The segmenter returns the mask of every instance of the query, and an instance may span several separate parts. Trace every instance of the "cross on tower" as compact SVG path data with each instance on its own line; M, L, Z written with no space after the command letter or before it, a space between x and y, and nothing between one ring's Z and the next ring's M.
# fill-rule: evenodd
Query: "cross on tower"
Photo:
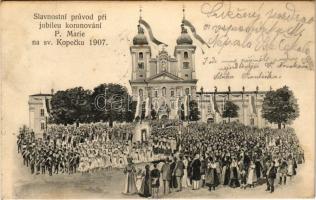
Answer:
M142 6L140 6L139 13L139 18L142 19Z

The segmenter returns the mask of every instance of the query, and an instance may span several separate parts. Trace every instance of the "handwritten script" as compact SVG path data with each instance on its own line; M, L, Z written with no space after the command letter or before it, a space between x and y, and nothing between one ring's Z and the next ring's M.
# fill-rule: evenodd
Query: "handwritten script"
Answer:
M211 3L206 2L201 4L200 11L206 17L203 27L205 39L212 52L212 56L207 52L203 59L203 65L210 65L215 63L219 66L217 74L212 78L217 79L233 79L238 70L242 79L278 79L283 76L279 73L283 70L314 70L314 61L312 56L314 45L314 37L313 33L314 21L314 17L312 12L306 14L302 8L297 9L295 3L285 3L281 2L275 7L263 2L254 6L239 7L238 3L225 2ZM240 56L230 59L223 58L223 54L233 50L244 52L246 56Z

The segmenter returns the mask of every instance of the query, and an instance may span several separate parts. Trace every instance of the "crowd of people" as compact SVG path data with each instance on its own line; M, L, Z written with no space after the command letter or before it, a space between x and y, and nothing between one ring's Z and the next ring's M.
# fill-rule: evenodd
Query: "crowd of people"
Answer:
M263 182L267 184L267 191L274 192L274 182L285 185L289 179L296 175L298 164L304 163L304 152L295 133L294 129L290 128L280 129L276 129L268 128L260 129L243 125L238 123L216 124L192 123L185 126L158 127L153 130L153 136L158 140L157 143L170 142L170 139L174 139L177 143L173 151L165 153L165 160L157 165L157 162L151 163L139 172L139 169L131 170L125 170L126 176L130 177L134 177L133 173L137 171L135 179L126 179L125 189L124 192L128 194L138 193L142 196L150 196L157 197L160 186L163 190L163 195L174 191L180 191L184 188L191 188L196 191L202 187L207 187L209 191L214 190L221 185L233 188L252 188ZM131 158L128 167L133 168L132 160ZM169 149L167 144L162 150ZM155 135L159 132L160 138Z
M207 187L210 191L214 190L220 185L235 188L249 188L254 187L262 181L266 181L268 191L274 192L274 180L277 179L279 184L286 184L287 180L296 175L298 164L304 163L304 152L300 145L293 128L276 129L268 128L261 129L247 126L237 123L223 123L217 124L195 123L183 124L177 121L162 122L158 121L150 121L151 133L147 141L134 141L132 131L136 124L131 123L115 125L111 128L105 123L62 125L49 125L42 138L36 138L33 132L25 127L21 129L17 140L18 152L22 155L24 165L28 166L33 174L76 173L76 172L89 173L102 169L109 170L113 168L123 168L126 175L125 194L132 194L138 193L142 196L149 196L158 197L159 189L162 188L164 194L174 191L181 191L184 187L196 190L202 187ZM143 164L147 164L144 169L138 168Z
M94 124L80 124L80 126L75 125L50 125L44 133L42 138L35 138L34 132L25 127L21 128L17 139L18 153L21 153L24 165L30 167L31 174L45 174L47 171L49 175L61 173L74 173L78 171L83 173L92 172L101 169L107 169L123 167L127 164L126 155L128 154L132 135L131 132L131 124L119 125L111 128L104 123L96 123ZM134 151L142 149L144 145L134 145L133 147Z

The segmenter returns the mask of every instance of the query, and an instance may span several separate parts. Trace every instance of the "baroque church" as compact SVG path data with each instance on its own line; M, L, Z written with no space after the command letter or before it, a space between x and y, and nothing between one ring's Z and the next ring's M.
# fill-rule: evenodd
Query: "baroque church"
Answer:
M133 99L137 99L149 110L154 109L160 119L164 117L171 119L177 119L179 114L179 108L184 102L186 97L195 98L197 80L195 70L195 54L196 46L193 45L193 41L187 31L187 30L182 23L180 36L176 40L177 45L175 46L173 55L169 55L167 51L163 48L155 57L152 55L151 48L144 33L144 29L138 24L138 34L133 39L133 44L130 48L130 52L132 57L132 73L130 83L132 90ZM146 103L146 98L150 103L150 109Z
M137 99L137 105L135 118L140 118L145 109L145 117L150 117L150 111L155 110L156 116L160 119L164 118L173 119L180 119L181 109L187 118L189 111L189 101L194 100L197 102L198 106L200 121L212 123L217 122L237 121L244 124L252 126L264 127L270 124L261 116L262 103L265 96L266 91L259 91L258 87L252 91L246 91L243 86L240 91L231 91L229 85L227 91L217 91L216 86L213 92L204 92L203 89L197 91L196 85L198 80L196 76L195 53L196 48L191 37L186 28L187 25L193 33L192 34L197 41L204 42L202 38L196 34L195 29L191 23L186 20L183 15L179 37L176 40L176 44L173 55L169 55L165 49L160 50L156 56L152 56L151 46L142 26L140 24L144 25L149 34L151 33L150 26L146 23L142 23L138 24L138 33L133 39L133 43L130 48L132 60L132 72L130 82L133 99ZM226 101L230 101L238 106L238 117L227 119L222 117ZM152 35L149 35L149 39L152 40ZM140 16L140 22L145 22L143 21Z
M138 28L138 32L133 39L130 48L132 63L132 70L130 82L133 99L137 99L137 105L135 118L142 116L143 110L145 117L150 117L152 109L154 110L158 119L180 119L184 112L185 119L188 119L189 111L189 102L194 99L197 103L200 121L211 123L225 122L230 121L238 121L249 126L264 127L270 125L261 115L262 104L266 91L259 91L258 87L252 91L246 91L244 87L239 91L231 91L229 85L227 91L217 91L216 85L214 91L203 92L203 89L197 91L196 85L198 80L196 76L195 55L196 47L186 27L189 27L195 40L194 41L205 43L201 37L196 33L192 24L183 17L173 54L171 56L163 47L155 57L152 53L152 47L150 41L158 45L164 44L153 37L149 24L140 18ZM36 133L43 133L46 129L50 111L50 101L53 95L53 89L51 94L35 94L29 96L29 127ZM228 119L222 117L226 101L231 101L239 107L238 112L238 117ZM141 25L145 26L149 36L147 37Z

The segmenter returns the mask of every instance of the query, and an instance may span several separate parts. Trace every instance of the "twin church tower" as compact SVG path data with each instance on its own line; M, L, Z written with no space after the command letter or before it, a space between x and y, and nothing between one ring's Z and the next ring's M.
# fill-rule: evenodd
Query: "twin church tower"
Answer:
M149 33L149 38L144 34L144 30L140 24L144 22L140 17L140 23L138 26L138 33L133 39L133 44L130 48L130 51L132 59L132 71L130 83L132 90L133 99L137 99L141 103L138 109L142 106L149 110L155 110L159 119L164 118L177 119L179 115L179 110L181 106L186 108L185 98L195 98L196 94L196 84L197 82L195 70L195 54L196 46L193 45L193 41L183 23L181 25L181 30L179 30L179 36L176 41L176 45L174 49L174 54L170 55L165 51L163 43L162 48L155 57L152 54L150 42L154 39L150 34L151 30L149 25L145 23L146 28ZM136 112L136 116L140 114L140 112Z

